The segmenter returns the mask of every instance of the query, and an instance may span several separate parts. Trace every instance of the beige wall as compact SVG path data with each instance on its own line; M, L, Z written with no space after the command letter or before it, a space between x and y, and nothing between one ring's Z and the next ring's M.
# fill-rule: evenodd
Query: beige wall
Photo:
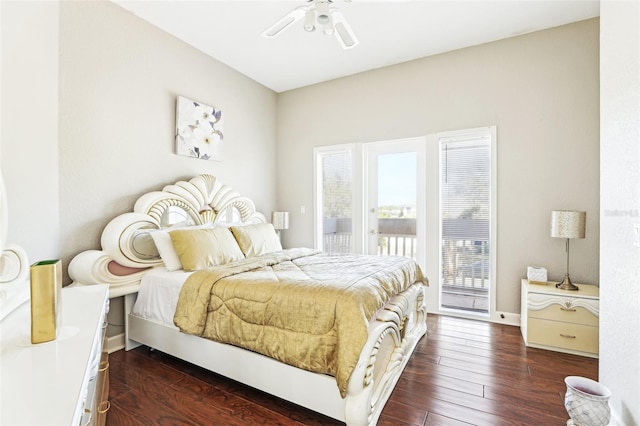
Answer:
M58 182L58 6L55 2L2 2L0 4L1 16L1 141L0 145L2 174L5 182L8 207L8 232L6 243L20 245L27 253L30 263L46 259L57 258L60 254L60 244Z
M278 193L277 208L291 211L290 229L284 235L285 245L313 245L313 150L315 146L406 138L443 131L496 125L498 134L498 184L497 311L519 314L520 278L525 276L528 264L548 267L550 279L562 279L565 268L564 241L549 237L550 211L556 209L587 210L587 239L573 242L571 250L571 275L574 282L598 283L599 211L599 85L598 78L599 20L594 19L405 63L283 93L278 97ZM426 270L428 276L437 277L437 270ZM306 214L300 214L300 206L306 206ZM430 206L438 200L428 200Z
M201 173L211 173L255 201L257 209L268 214L274 208L275 194L276 94L270 90L184 43L110 2L60 2L60 209L63 259L67 265L69 258L82 250L99 247L100 232L110 219L131 209L136 198L143 193ZM200 160L174 155L175 101L178 94L221 108L223 112L225 142L222 162Z
M600 381L611 389L612 394L611 403L614 418L612 425L640 425L640 309L640 249L638 245L639 237L635 229L640 223L640 6L637 2L606 1L601 2L601 208L603 213L601 219L600 271L601 276L600 351Z

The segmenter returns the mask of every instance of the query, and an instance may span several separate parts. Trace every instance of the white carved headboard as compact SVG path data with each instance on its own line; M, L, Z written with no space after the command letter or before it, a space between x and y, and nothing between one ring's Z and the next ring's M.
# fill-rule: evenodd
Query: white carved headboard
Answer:
M250 199L241 196L229 186L223 184L215 176L203 174L186 181L181 181L166 186L160 191L148 192L137 199L132 212L121 214L110 221L102 232L101 241L102 250L90 250L80 253L71 260L68 271L75 283L85 285L105 283L110 284L110 298L132 291L131 287L137 287L143 275L149 268L161 265L162 262L149 232L183 222L195 225L220 222L230 222L257 223L266 222L265 216L255 210L255 205Z

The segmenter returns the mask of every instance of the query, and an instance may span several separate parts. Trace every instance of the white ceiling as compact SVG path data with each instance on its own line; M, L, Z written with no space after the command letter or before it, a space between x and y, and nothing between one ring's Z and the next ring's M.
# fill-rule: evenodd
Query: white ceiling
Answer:
M334 0L334 5L340 9L360 41L359 45L349 50L342 50L334 36L326 36L320 31L306 33L300 21L274 39L262 38L261 32L292 9L306 4L306 0L273 0L145 1L112 0L120 6L273 90L280 92L423 57L599 16L599 0L505 0L493 1L471 0L389 0L385 1L359 0L348 1Z

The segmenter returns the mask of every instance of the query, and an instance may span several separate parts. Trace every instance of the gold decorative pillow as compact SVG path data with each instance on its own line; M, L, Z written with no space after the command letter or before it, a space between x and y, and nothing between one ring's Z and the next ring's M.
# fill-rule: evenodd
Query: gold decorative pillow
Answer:
M232 234L227 228L221 227L217 228L192 230L186 229L180 229L169 232L175 250L185 271L191 271L209 268L245 258Z
M230 228L240 248L246 257L252 257L275 252L282 250L282 246L279 237L271 223L261 223L241 226L233 226Z
M182 269L182 265L173 245L169 232L176 229L188 229L190 230L208 228L213 228L214 224L210 223L197 226L182 227L175 225L168 229L162 229L151 231L150 234L153 240L159 254L168 271L174 271Z

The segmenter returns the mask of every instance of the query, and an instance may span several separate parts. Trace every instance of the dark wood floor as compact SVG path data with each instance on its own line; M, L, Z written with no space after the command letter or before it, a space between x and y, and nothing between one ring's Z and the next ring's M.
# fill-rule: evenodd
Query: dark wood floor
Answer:
M579 375L598 380L598 361L593 359L524 347L519 328L442 316L428 315L428 336L422 339L385 407L378 425L565 425L567 417L563 404L565 388L563 378L569 375ZM141 347L128 352L118 351L110 355L111 406L107 418L107 425L337 425L342 423L312 412L156 351Z

